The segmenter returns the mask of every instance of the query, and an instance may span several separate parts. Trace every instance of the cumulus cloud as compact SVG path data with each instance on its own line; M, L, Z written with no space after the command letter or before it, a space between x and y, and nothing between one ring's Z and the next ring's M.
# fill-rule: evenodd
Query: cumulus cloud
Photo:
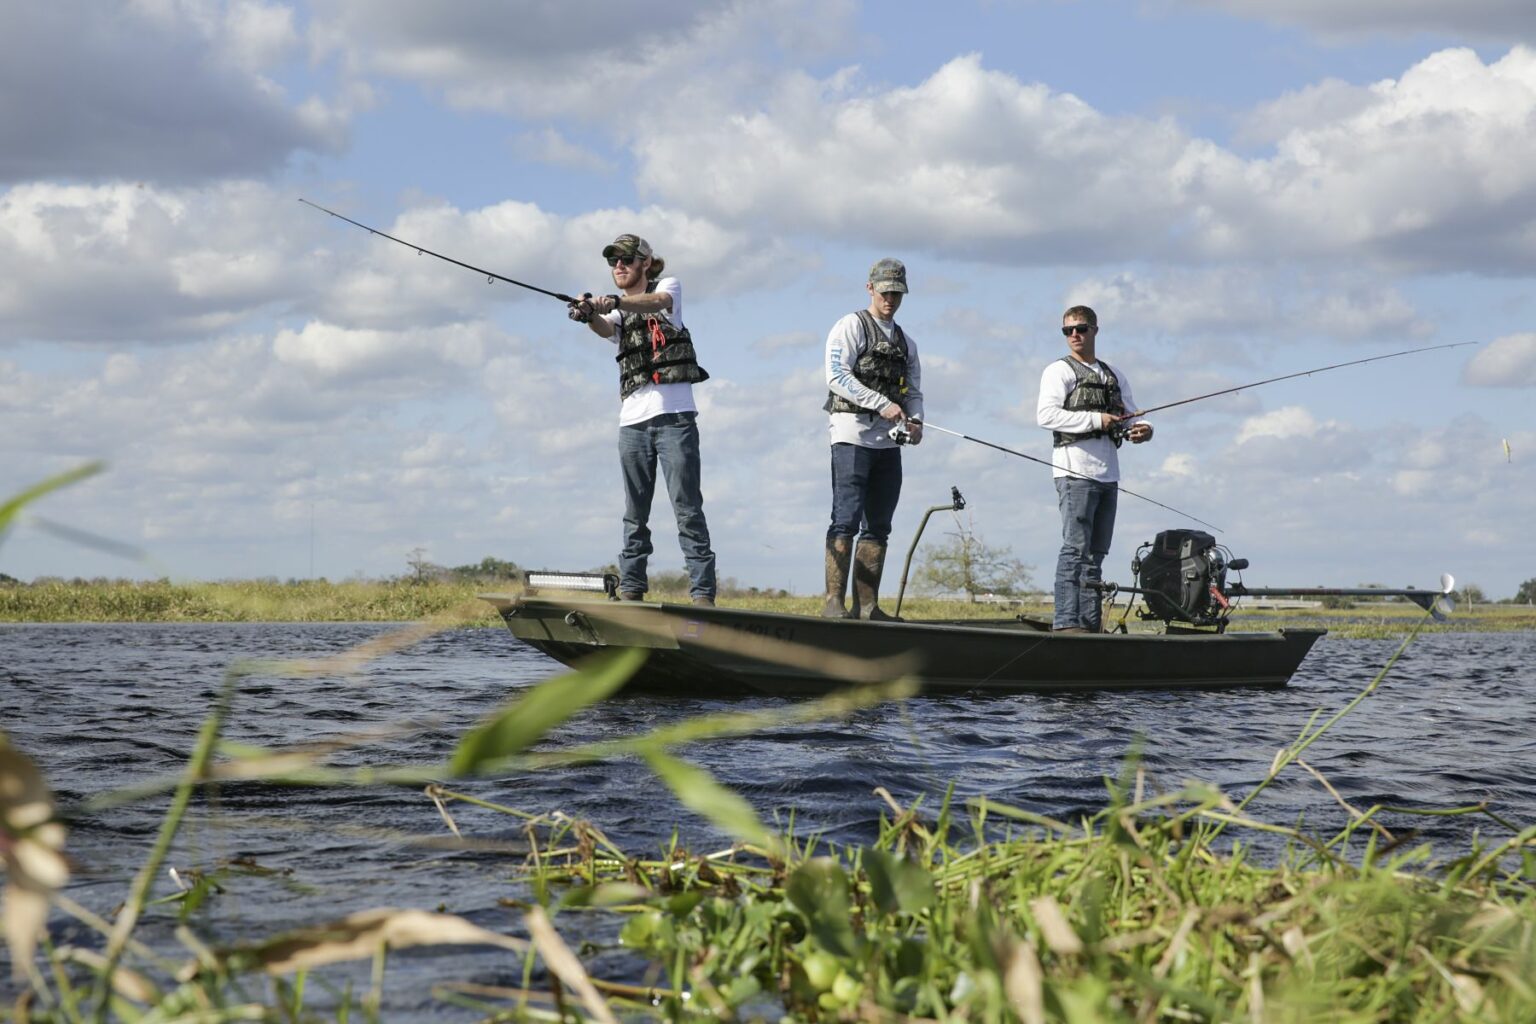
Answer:
M1467 365L1462 375L1463 383L1481 387L1518 388L1536 387L1536 333L1527 332L1498 338L1485 348L1477 352Z
M247 0L224 5L188 3L98 5L83 0L8 5L0 46L0 115L0 182L58 177L91 180L119 179L181 184L222 177L256 175L276 170L296 151L334 152L344 141L346 116L313 97L294 101L258 69L290 52L297 40L288 9Z
M1275 438L1279 439L1308 438L1315 436L1323 426L1312 415L1309 410L1298 406L1288 406L1243 420L1236 437L1236 443L1241 444L1257 438Z
M305 245L308 233L323 226L309 222L291 198L254 183L232 183L205 188L168 190L123 184L89 186L35 183L0 191L0 321L7 337L81 341L129 339L176 340L221 333L259 310L306 301L317 264Z
M126 184L98 185L23 184L0 192L0 322L6 338L116 343L124 340L179 341L237 330L255 318L297 314L343 327L389 330L449 325L482 318L501 303L533 303L542 307L542 322L555 329L566 326L563 307L553 299L487 279L333 220L295 202L292 195L252 181L168 190ZM610 209L566 217L510 200L470 211L428 201L373 225L402 239L540 287L571 293L608 290L600 248L621 231L645 234L684 282L685 292L737 289L774 275L793 275L810 261L781 241L769 241L669 208ZM366 223L372 216L346 207Z
M1189 134L1171 120L1106 116L1078 98L986 68L977 55L956 58L913 87L861 90L858 75L785 79L758 107L723 121L679 122L662 134L635 140L640 185L651 193L728 224L762 222L835 236L854 232L879 244L987 260L1100 263L1134 258L1184 261L1305 259L1406 268L1536 267L1535 182L1522 168L1536 161L1536 137L1526 129L1536 110L1536 52L1519 47L1489 65L1468 49L1436 52L1400 76L1350 93L1349 101L1270 110L1266 132L1277 140L1271 153L1250 159ZM868 186L868 167L883 168L879 189Z

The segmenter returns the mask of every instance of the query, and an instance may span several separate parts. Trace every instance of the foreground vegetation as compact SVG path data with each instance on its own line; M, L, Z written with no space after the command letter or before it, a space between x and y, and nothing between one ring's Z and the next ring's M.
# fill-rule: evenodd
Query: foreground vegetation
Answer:
M227 622L260 621L323 622L406 622L453 613L472 625L493 626L500 622L477 594L517 590L517 584L507 578L420 580L409 577L386 581L265 580L211 583L175 583L168 581L58 581L0 585L0 622ZM1233 621L1235 629L1271 629L1289 626L1321 626L1342 637L1397 636L1418 624L1424 614L1415 604L1400 602L1361 602L1352 607L1238 611ZM1026 600L1003 604L906 596L901 610L906 618L971 619L1024 614L1048 619L1050 605ZM1458 631L1536 630L1536 607L1506 604L1482 604L1459 610L1449 623L1431 629ZM769 595L748 589L735 589L721 594L721 605L784 613L819 614L822 598ZM652 592L651 600L687 601L686 582ZM1131 630L1142 626L1133 610L1127 622ZM1124 604L1116 607L1107 621L1119 622ZM886 596L882 604L894 608L894 595Z
M613 655L533 689L465 735L444 764L339 768L330 761L349 741L277 751L221 743L247 673L309 677L354 669L360 659L409 643L424 631L417 627L331 661L234 668L180 777L93 799L72 814L84 820L123 800L169 800L162 828L111 921L67 899L66 835L37 764L0 738L0 848L7 874L4 929L25 988L11 1010L17 1022L380 1019L390 958L410 946L497 946L520 967L520 984L494 988L458 979L453 958L432 958L433 995L490 1021L668 1020L1110 1022L1153 1021L1532 1021L1536 1007L1536 828L1521 828L1481 806L1448 812L1484 815L1490 835L1446 861L1381 825L1382 807L1354 808L1336 794L1348 824L1330 836L1263 821L1252 809L1263 789L1280 776L1304 771L1333 793L1302 755L1379 685L1387 669L1331 718L1314 717L1241 801L1201 784L1159 794L1131 763L1097 816L1063 823L986 798L934 808L903 807L877 789L890 810L870 845L836 848L766 828L748 803L675 752L693 741L733 737L902 699L914 690L906 681L781 708L682 721L642 734L542 755L531 747L579 708L615 692L640 662L635 652ZM194 795L242 779L318 787L421 785L457 841L474 850L479 835L458 823L472 806L484 836L505 835L505 814L531 845L502 901L510 913L503 931L443 912L379 908L221 947L198 937L226 901L242 899L240 870L218 862L184 867L179 890L165 879L169 853ZM474 793L474 777L553 771L577 763L622 756L646 764L687 807L736 840L725 849L699 854L677 840L651 854L618 850L595 823L492 804ZM154 914L181 919L182 957L140 946L134 934ZM340 962L372 962L371 983L356 990L334 975ZM40 930L49 909L71 927ZM611 976L593 976L587 967L601 954ZM452 896L423 893L421 906Z
M110 920L69 899L68 830L38 762L0 735L0 862L6 875L0 925L20 992L8 1012L15 1022L380 1020L389 958L412 946L475 945L499 949L522 964L518 987L473 986L454 978L455 960L437 957L436 997L492 1021L672 1020L1118 1022L1169 1021L1533 1021L1536 1006L1536 829L1509 822L1483 806L1429 813L1482 814L1494 835L1443 861L1377 821L1386 807L1355 808L1302 758L1310 746L1370 696L1426 621L1416 608L1380 613L1409 633L1388 665L1343 709L1310 719L1241 801L1201 784L1159 794L1131 764L1098 815L1070 824L985 798L924 813L876 790L890 808L872 844L834 849L765 827L751 805L675 752L700 739L725 739L903 699L916 690L907 680L811 702L672 723L642 734L545 754L533 747L577 711L616 692L641 663L642 651L611 653L525 693L462 737L444 764L340 768L332 759L367 739L267 750L223 742L246 678L338 676L449 624L476 588L425 584L238 584L182 586L158 583L0 587L1 617L24 620L437 619L387 635L333 659L231 667L180 776L94 797L70 812L83 822L124 801L165 801L163 823ZM307 787L421 786L457 840L474 847L457 822L466 806L516 819L532 847L506 897L512 935L442 912L382 907L221 948L202 937L241 887L229 864L190 865L184 876L165 869L194 797L251 780ZM655 855L618 850L596 824L492 804L472 792L473 782L621 757L645 764L686 807L735 840L727 849L699 855L676 841ZM1348 824L1331 836L1266 822L1251 807L1275 779L1303 771L1338 800ZM593 977L588 968L615 922L630 965L623 977ZM137 933L152 915L174 916L183 956L144 946ZM87 466L0 505L0 532L24 503L96 469ZM371 962L370 983L360 992L330 975L343 961ZM776 610L812 611L814 599L754 599ZM946 611L994 609L945 603Z

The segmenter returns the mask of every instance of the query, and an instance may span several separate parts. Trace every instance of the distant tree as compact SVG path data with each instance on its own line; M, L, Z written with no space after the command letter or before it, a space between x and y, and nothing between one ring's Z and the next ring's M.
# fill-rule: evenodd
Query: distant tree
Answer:
M452 576L465 580L490 582L517 578L521 571L520 567L514 562L487 556L479 562L453 567L447 570Z
M1531 578L1522 583L1516 593L1513 600L1517 604L1536 604L1536 578Z
M407 563L411 570L410 580L415 583L422 584L440 576L444 571L442 567L430 561L425 558L425 549L421 547L415 547L408 554Z
M1463 604L1469 606L1488 603L1487 597L1481 587L1475 584L1465 584L1457 592Z
M977 535L968 523L962 523L956 531L945 535L949 538L944 544L923 547L916 579L921 585L941 591L965 593L973 604L979 595L986 594L1013 596L1029 589L1031 567L1013 557L1011 548L989 546Z

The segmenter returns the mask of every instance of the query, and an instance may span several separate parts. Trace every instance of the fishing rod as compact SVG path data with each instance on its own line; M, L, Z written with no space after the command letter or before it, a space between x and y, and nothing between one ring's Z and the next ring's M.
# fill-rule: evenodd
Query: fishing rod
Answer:
M1217 391L1124 414L1122 421L1137 417L1266 384L1341 368L1414 354L1478 344L1474 342L1461 342L1413 349L1330 365L1280 376Z
M910 419L908 422L919 425L926 429L932 429L1010 454L1054 469L1059 468L1070 475L1090 480L1094 478L1063 467L1057 467L1052 463L1007 447L939 426L927 420ZM1218 532L1222 532L1220 528L1204 520L1128 489L1121 486L1119 492L1148 502L1175 514L1184 517ZM899 444L904 444L907 435L900 424L888 433Z
M498 280L555 298L570 305L582 301L580 299L510 278L472 265L414 244L352 219L301 197L298 201L370 232L415 250L418 254L426 254L464 268L485 275L488 283Z

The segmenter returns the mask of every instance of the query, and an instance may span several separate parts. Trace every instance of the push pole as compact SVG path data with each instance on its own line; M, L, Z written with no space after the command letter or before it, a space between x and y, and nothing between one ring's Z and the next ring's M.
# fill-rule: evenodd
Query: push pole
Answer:
M899 617L911 562L921 536L931 515L938 511L959 511L965 508L965 501L957 486L951 486L951 504L932 506L926 510L910 546L904 564L894 611L894 616Z

